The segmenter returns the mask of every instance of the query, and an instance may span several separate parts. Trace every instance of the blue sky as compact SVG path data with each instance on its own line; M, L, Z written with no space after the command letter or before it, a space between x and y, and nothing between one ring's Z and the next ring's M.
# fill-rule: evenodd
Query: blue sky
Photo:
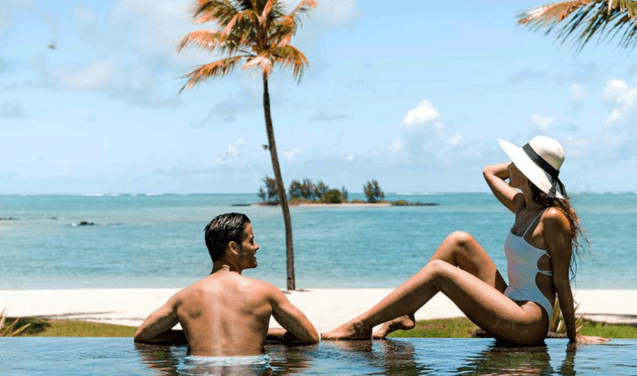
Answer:
M634 52L618 48L615 41L599 44L594 41L576 55L572 44L560 44L552 37L516 25L516 14L545 3L538 1L402 1L390 6L381 1L322 0L291 42L306 54L310 64L299 84L288 70L276 70L270 80L274 126L285 183L306 177L357 193L368 179L376 179L387 192L464 192L487 191L481 175L483 165L507 161L496 140L500 137L520 145L539 133L553 137L563 143L567 156L561 176L570 192L637 191L637 63ZM250 71L238 70L228 77L211 81L178 95L182 75L197 65L215 60L216 56L192 49L176 53L175 44L188 32L213 26L192 24L190 0L114 0L102 1L2 0L0 9L0 194L72 193L256 193L265 174L272 176L263 117L261 80Z

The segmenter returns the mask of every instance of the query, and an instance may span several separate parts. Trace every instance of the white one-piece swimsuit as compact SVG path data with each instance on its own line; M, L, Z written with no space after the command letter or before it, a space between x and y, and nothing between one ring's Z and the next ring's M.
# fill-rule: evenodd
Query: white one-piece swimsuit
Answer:
M540 305L546 312L550 318L552 314L552 305L546 297L538 288L536 282L536 275L540 273L548 276L552 276L552 270L540 270L537 265L540 258L545 255L550 257L546 250L536 248L528 243L524 238L537 219L539 219L544 212L543 210L531 223L522 236L515 235L510 231L506 240L504 248L508 264L507 271L509 285L503 293L514 301L532 301Z

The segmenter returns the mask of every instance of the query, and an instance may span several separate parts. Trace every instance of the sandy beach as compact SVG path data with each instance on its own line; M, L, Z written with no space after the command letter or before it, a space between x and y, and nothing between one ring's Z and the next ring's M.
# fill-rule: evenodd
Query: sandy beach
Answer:
M165 303L179 289L80 289L76 290L0 290L0 310L4 308L10 317L37 316L58 319L69 319L134 326L138 326L150 313ZM332 329L369 308L389 293L392 289L310 289L285 292L290 301L302 310L314 324L319 332L325 332ZM574 295L576 302L580 304L577 313L596 321L637 324L637 290L575 290ZM415 314L417 320L440 318L463 317L463 313L444 295L439 294ZM270 327L281 327L273 319Z

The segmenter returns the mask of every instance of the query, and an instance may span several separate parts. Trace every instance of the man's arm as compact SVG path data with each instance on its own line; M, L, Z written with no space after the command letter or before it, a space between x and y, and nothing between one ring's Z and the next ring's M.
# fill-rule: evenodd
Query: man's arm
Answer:
M182 330L180 335L178 332L169 330L178 323L177 309L178 301L177 294L176 296L171 297L166 304L148 316L148 317L137 330L134 335L134 341L137 342L156 343L169 341L170 342L178 342L177 339L184 335Z
M319 342L319 337L317 332L313 325L299 309L292 305L282 292L274 286L270 286L271 293L272 315L281 326L289 332L284 335L284 341L294 342L298 342L314 344ZM290 338L290 334L293 335L294 338Z

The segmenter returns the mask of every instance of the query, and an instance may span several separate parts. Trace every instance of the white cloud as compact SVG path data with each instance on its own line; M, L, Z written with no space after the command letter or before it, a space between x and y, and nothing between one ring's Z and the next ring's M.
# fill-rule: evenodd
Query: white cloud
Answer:
M73 10L73 27L76 35L86 43L94 43L98 36L97 21L97 13L90 7L82 5L76 5Z
M191 11L192 7L192 1L156 0L116 0L108 19L108 24L117 29L126 29L138 25L133 33L125 33L125 37L137 36L132 42L139 48L157 51L174 53L174 48L179 39L188 32L198 28L192 21Z
M79 69L71 67L67 68L60 67L55 69L52 73L53 80L62 88L72 91L90 91L102 89L110 82L114 72L116 57L93 61L85 67Z
M35 0L2 0L0 3L0 36L8 32L12 27L15 21L14 17L14 13L17 9L21 8L26 9L32 11Z
M403 139L389 144L388 149L384 154L380 153L376 157L383 159L383 163L398 166L410 166L419 168L446 165L455 161L466 158L466 142L463 134L446 126L440 121L441 114L430 101L423 100L414 108L409 110L402 120L401 127L403 131Z
M358 11L358 0L320 0L317 6L309 16L311 19L324 26L338 26L350 23L360 15L360 11ZM285 5L286 10L290 11L299 4L301 0L281 0Z
M579 84L574 84L570 86L571 99L574 101L578 102L586 98L588 94L586 90Z
M610 79L607 83L603 93L603 100L610 102L618 102L623 95L628 91L628 85L624 80Z
M613 107L606 120L606 126L608 127L625 125L628 127L634 127L634 122L637 117L637 86L631 87L623 80L611 79L607 83L602 96L605 101Z
M553 124L553 118L549 116L547 116L537 113L530 115L530 119L532 123L538 130L543 131L547 131L551 129Z
M452 148L463 146L465 142L464 137L458 132L457 131L454 135L446 140L448 146Z
M302 149L297 147L298 148L296 148L289 150L282 151L282 155L286 160L291 161L295 160L297 156L301 153Z
M402 151L405 145L405 142L403 141L397 141L392 143L389 145L390 149L393 153L398 153Z
M433 124L438 128L441 126L437 124L440 118L440 113L433 105L430 101L424 100L419 103L417 107L408 111L404 118L403 117L402 123L405 128L421 128Z
M321 15L325 15L325 19L334 24L345 24L358 17L359 13L358 9L358 0L321 0L316 10L319 16Z
M217 157L214 161L214 166L225 166L234 164L239 160L242 155L241 150L242 145L246 144L247 140L240 138L242 139L238 139L236 143L228 145L225 150L220 157Z
M126 63L118 56L113 56L109 58L94 60L83 66L60 66L52 68L48 74L48 82L43 83L58 89L79 92L91 92L105 94L114 99L133 105L155 107L169 107L178 104L181 100L175 92L163 94L160 87L162 81L159 74L144 64L138 64L134 62Z
M0 105L0 118L24 118L24 112L22 107L19 103L2 102Z

